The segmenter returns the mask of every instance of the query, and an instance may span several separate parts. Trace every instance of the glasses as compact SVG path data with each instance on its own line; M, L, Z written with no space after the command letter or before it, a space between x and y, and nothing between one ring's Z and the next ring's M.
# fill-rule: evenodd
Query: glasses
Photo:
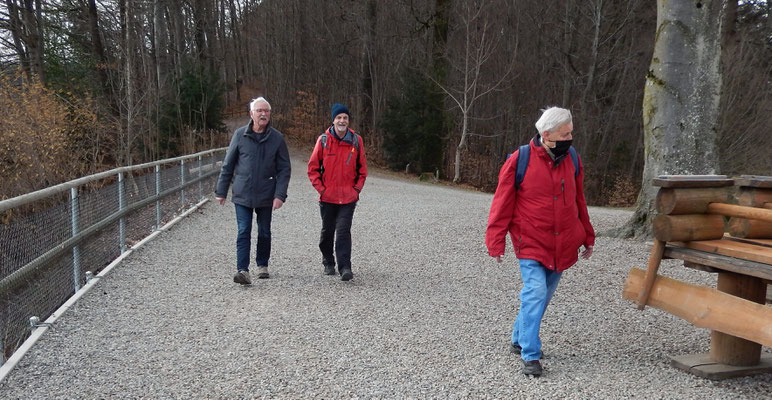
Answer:
M272 111L269 109L254 109L251 111L254 111L258 113L263 113L261 112L269 113Z

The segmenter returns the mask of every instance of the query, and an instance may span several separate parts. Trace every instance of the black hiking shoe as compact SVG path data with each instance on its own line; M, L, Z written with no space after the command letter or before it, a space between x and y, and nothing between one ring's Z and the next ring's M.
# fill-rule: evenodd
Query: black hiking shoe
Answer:
M325 265L324 268L324 275L335 275L336 273L335 266L333 265Z
M351 270L349 269L343 269L345 270L341 270L341 280L344 281L348 281L352 279L353 278L353 274Z
M523 373L526 375L531 375L537 377L541 375L543 370L539 360L533 360L531 361L523 361Z

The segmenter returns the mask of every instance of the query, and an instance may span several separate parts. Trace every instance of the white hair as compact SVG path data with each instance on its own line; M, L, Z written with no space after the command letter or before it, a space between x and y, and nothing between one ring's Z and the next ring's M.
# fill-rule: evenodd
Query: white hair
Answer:
M570 111L566 109L557 107L550 107L541 111L543 111L541 116L535 124L535 126L540 134L544 133L546 131L551 131L561 126L572 122L572 116Z
M263 103L267 104L269 110L271 109L271 105L270 104L265 98L261 96L252 100L249 105L249 108L251 112L254 108L255 104L262 102Z

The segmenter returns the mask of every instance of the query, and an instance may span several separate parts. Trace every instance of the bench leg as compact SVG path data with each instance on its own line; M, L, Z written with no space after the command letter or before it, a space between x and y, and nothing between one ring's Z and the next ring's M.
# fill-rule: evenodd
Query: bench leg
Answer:
M757 343L716 331L711 331L710 358L714 361L724 364L735 366L752 366L760 363L761 345ZM757 303L764 304L766 293L766 288L762 279L729 272L720 272L718 275L717 290Z

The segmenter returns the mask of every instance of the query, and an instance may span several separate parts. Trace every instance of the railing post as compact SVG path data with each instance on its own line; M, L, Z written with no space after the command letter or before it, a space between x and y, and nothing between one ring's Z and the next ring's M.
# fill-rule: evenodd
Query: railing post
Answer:
M123 210L125 206L125 183L123 173L119 171L118 176L118 205L119 211ZM119 239L120 253L123 254L126 249L125 222L125 217L122 216L119 221Z
M199 178L203 177L202 176L202 157L200 154L198 157L198 174ZM203 199L203 187L201 179L200 178L199 180L198 186L199 188L199 200Z
M79 233L79 216L78 193L78 187L74 187L70 189L71 195L71 228L73 237ZM74 246L72 250L73 254L73 269L74 291L77 292L80 288L80 257L79 246Z
M184 185L185 181L184 166L184 160L180 160L180 193L181 205L181 209L185 209L185 204Z
M157 198L156 203L156 230L160 229L161 225L161 200L159 196L161 191L160 176L160 165L155 165L155 184L156 194L155 192Z

